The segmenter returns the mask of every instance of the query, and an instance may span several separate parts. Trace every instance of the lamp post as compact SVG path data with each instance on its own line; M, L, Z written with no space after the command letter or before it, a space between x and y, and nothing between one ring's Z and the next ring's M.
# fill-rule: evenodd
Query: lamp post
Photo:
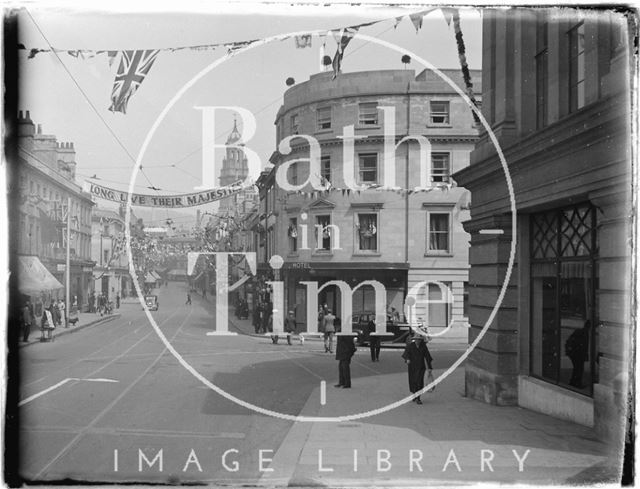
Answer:
M66 253L65 276L65 327L68 327L68 321L67 319L69 314L70 300L70 236L71 214L71 197L67 197L67 212L66 235Z

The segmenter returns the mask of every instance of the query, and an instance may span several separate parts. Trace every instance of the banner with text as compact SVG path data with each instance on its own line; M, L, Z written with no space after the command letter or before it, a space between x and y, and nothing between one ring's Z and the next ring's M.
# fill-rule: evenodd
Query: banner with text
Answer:
M181 208L197 206L211 203L228 197L246 189L253 188L253 186L244 186L242 180L224 187L189 194L171 195L162 195L132 194L131 199L131 206L137 206L171 208ZM98 198L121 203L126 203L128 199L128 192L122 191L99 185L93 182L84 181L83 190Z

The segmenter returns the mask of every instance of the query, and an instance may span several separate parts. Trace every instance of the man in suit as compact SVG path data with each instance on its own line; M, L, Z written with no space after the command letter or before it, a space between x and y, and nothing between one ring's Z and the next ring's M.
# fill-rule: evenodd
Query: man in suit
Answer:
M352 337L347 335L340 335L337 337L336 352L336 358L339 362L339 383L334 386L337 388L351 388L350 362L353 355L357 351Z
M402 357L408 365L408 379L411 394L421 391L424 387L424 377L427 367L431 375L432 367L432 358L428 349L424 338L417 331L407 342ZM422 404L419 394L412 401L418 404Z

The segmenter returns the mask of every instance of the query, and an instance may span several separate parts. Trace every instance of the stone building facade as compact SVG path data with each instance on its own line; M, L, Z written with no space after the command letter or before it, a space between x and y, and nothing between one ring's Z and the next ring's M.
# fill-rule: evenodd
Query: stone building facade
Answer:
M329 73L321 73L287 90L275 121L277 148L287 136L311 135L320 146L320 181L327 191L317 192L307 181L310 175L308 162L293 164L281 170L295 190L286 190L277 180L278 171L291 160L309 158L309 143L301 137L291 139L292 150L288 154L281 148L272 155L273 168L260 177L259 239L255 242L261 267L268 270L267 262L275 253L285 259L279 278L285 283L285 308L295 311L298 323L306 320L306 289L301 281L316 281L320 286L331 280L343 280L353 289L364 280L377 280L386 288L386 305L402 314L406 294L416 285L422 302L417 305L417 316L437 329L451 324L467 325L463 310L464 288L468 272L468 236L460 224L467 213L468 193L453 181L450 174L467 166L478 132L470 109L452 87L433 73L424 71L417 75L411 69L340 74L334 81ZM374 291L372 286L362 286L353 292L352 309L353 313L374 310ZM412 192L421 182L420 157L429 151L414 139L400 143L406 135L426 137L431 144L426 173L422 177L431 191ZM320 292L319 303L325 303L340 315L343 299L335 285ZM351 150L342 138L346 126L353 126L355 142ZM441 281L452 293L451 301L435 283L419 287L420 282ZM394 169L385 170L385 140L389 145ZM460 74L454 70L444 70L459 86L463 86ZM346 164L345 148L352 152L354 164L351 170ZM474 84L480 86L479 71L473 71ZM352 183L360 189L349 188Z
M453 176L472 193L471 219L463 225L471 235L469 291L470 342L477 338L495 305L505 277L513 238L517 243L513 271L503 301L492 323L466 363L466 395L497 405L518 405L591 426L604 438L620 429L625 403L616 401L629 371L632 332L630 315L631 261L630 218L631 214L630 93L629 47L624 17L602 11L595 14L573 10L563 13L558 9L485 10L483 25L483 112L505 156L515 196L518 224L513 228L505 174L487 131L482 132L469 166Z
M11 216L15 220L17 232L10 239L11 252L30 260L40 262L61 284L65 285L66 241L66 214L71 213L70 239L70 300L75 296L80 307L86 306L89 293L92 288L92 272L94 264L91 258L91 219L93 204L91 197L75 181L75 150L72 142L58 142L56 136L43 134L41 125L36 126L30 117L30 112L19 112L17 123L17 163L14 167L16 171L14 181L18 186L17 194L18 198ZM65 288L39 293L30 297L37 314L46 300L64 298ZM68 198L72 204L68 208Z

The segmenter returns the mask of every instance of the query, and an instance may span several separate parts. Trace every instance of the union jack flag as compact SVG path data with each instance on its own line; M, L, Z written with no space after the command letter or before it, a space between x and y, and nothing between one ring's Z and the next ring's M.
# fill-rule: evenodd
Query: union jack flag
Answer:
M338 30L340 31L332 31L337 43L338 43L337 50L332 62L333 72L332 80L336 78L341 69L341 64L345 49L355 34L357 33L360 26L356 26Z
M138 50L136 51L123 51L118 70L114 82L111 98L112 103L108 110L115 112L119 112L126 113L126 108L130 97L134 94L141 84L151 68L160 50Z

